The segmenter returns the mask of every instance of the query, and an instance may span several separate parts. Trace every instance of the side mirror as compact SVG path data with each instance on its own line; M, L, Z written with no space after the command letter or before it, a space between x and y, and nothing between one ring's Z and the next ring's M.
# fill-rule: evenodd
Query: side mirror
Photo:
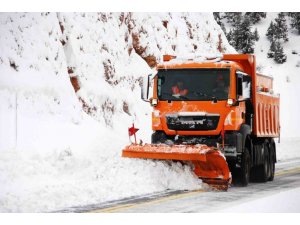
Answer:
M236 89L237 99L239 99L239 96L243 96L243 78L241 74L237 74L236 81Z
M149 93L150 79L151 75L150 73L147 77L143 77L141 87L141 99L144 101L149 102Z

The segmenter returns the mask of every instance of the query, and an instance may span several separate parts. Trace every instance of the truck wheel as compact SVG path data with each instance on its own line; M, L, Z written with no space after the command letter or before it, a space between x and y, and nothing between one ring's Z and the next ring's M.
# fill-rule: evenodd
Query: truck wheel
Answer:
M263 165L259 166L257 169L257 174L256 174L259 181L263 182L267 182L270 176L270 160L269 149L267 144L266 141L263 145L264 151L264 160Z
M274 150L274 146L273 148L272 144L271 142L270 149L270 176L268 180L268 181L272 181L274 180L275 168L275 163Z
M249 182L250 178L250 171L251 167L250 156L249 151L247 147L245 147L244 152L242 156L242 162L240 174L240 180L241 186L247 186Z

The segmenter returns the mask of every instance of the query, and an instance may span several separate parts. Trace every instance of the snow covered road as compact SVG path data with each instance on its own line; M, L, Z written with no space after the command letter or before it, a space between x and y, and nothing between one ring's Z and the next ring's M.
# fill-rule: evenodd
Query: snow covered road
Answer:
M172 191L144 196L135 197L107 203L82 207L77 207L63 211L66 212L136 212L196 212L284 212L300 212L300 158L296 158L277 162L276 175L273 182L261 183L252 183L247 187L232 187L226 192L222 192L205 190L201 190L189 192L179 191Z

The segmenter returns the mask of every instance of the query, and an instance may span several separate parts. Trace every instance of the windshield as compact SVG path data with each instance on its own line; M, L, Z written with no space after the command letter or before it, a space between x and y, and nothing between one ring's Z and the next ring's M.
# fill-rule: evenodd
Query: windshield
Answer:
M227 100L230 81L230 69L170 69L166 70L158 70L157 91L159 100L169 100L173 101L192 100L204 101L207 100Z

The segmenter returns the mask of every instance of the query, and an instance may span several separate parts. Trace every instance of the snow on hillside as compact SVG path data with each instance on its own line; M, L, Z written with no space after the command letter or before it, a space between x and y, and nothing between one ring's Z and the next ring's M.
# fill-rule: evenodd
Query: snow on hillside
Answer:
M287 56L287 61L283 64L276 64L273 59L267 58L267 53L270 46L270 42L265 35L270 24L276 18L278 13L267 13L267 17L253 26L257 28L260 38L258 42L256 42L254 54L257 56L257 66L261 73L273 76L274 80L274 89L276 93L280 93L280 112L281 134L281 143L277 143L277 148L278 152L277 154L278 160L291 159L291 158L300 157L299 149L295 147L300 145L300 134L299 130L300 120L299 114L300 110L299 100L300 80L300 48L298 43L300 43L300 36L296 30L291 29L290 24L290 17L286 17L289 30L288 35L289 41L283 44L284 52Z
M255 44L255 53L257 56L257 64L263 74L271 74L274 78L274 90L278 93L280 93L281 100L280 104L281 132L282 137L300 137L299 127L300 123L300 116L299 118L300 107L298 98L300 86L300 48L298 43L300 43L300 36L296 30L291 29L290 24L290 18L286 17L289 30L288 34L289 40L288 42L283 44L284 51L287 56L287 62L283 64L276 64L273 59L267 58L267 53L270 47L270 43L265 35L269 26L271 21L277 17L277 13L267 13L267 17L254 26L257 27L260 37L259 41ZM297 54L292 54L294 50Z
M190 167L179 163L127 159L119 157L122 149L128 142L127 129L133 121L141 129L138 134L145 141L149 141L151 132L150 115L150 106L140 100L139 78L153 72L152 67L157 63L156 58L161 59L162 54L168 53L180 55L209 52L215 54L222 52L233 52L220 28L214 20L212 14L204 13L43 13L0 13L0 152L0 212L35 212L56 210L71 206L88 204L169 189L190 189L201 188L201 182L193 174Z
M300 107L298 97L298 93L300 86L300 48L298 43L300 42L300 36L297 31L291 28L290 23L290 17L286 16L288 31L288 35L289 41L282 44L284 52L287 56L287 61L282 64L278 64L272 59L267 57L267 53L270 47L270 41L267 39L266 32L272 20L274 24L274 21L278 14L279 13L268 12L265 19L263 18L257 23L252 26L253 31L256 27L260 38L256 43L255 41L254 53L256 56L257 68L259 72L274 77L274 90L276 93L280 93L280 111L281 133L281 137L288 139L300 137L299 127L300 123L300 116L299 118ZM221 20L225 25L227 33L233 27L228 23L226 19Z
M266 18L262 18L259 22L252 26L253 31L256 27L260 38L255 44L254 49L254 54L256 55L257 69L260 73L272 76L274 79L274 90L276 93L280 93L280 112L281 134L281 142L277 144L277 156L278 160L282 160L300 157L299 150L294 146L299 146L300 142L300 133L299 131L300 119L299 115L300 109L298 94L300 87L300 48L298 43L300 42L300 36L297 31L291 28L290 23L290 17L286 16L288 28L288 35L289 41L283 44L284 52L287 56L287 61L283 64L276 64L273 59L267 58L267 53L270 47L270 42L266 36L267 30L271 22L277 17L278 13L267 12ZM221 20L225 25L227 33L233 27L228 23L226 19Z

